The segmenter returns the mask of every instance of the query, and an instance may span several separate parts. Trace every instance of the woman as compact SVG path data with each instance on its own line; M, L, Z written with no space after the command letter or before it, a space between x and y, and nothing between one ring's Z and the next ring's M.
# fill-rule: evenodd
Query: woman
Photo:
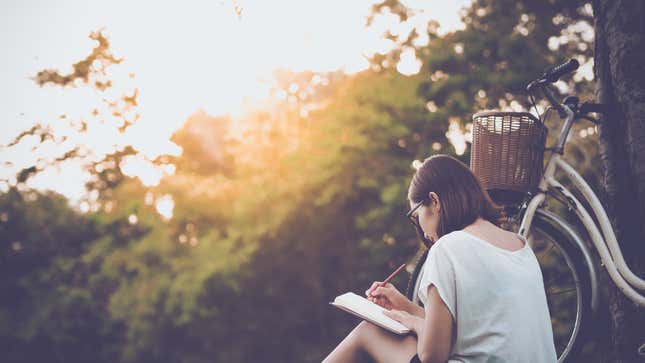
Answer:
M424 243L430 249L419 276L420 282L417 294L424 307L412 303L391 284L379 288L376 282L365 292L369 299L387 309L386 314L412 330L414 334L399 336L363 320L329 355L323 363L372 361L392 363L423 362L557 362L548 307L544 290L541 271L535 255L524 237L498 227L502 217L501 208L495 204L468 167L458 160L448 155L434 155L424 161L415 174L409 187L408 196L416 226Z

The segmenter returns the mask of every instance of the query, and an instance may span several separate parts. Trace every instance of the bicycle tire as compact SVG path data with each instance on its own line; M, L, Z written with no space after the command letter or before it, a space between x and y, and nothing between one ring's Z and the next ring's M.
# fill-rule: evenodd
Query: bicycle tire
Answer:
M547 213L537 213L534 218L528 235L531 239L534 231L547 235L560 250L569 269L579 282L579 288L576 288L576 319L570 335L564 337L566 341L564 347L558 348L563 344L558 342L555 331L557 322L552 320L552 326L554 330L554 342L559 363L575 359L580 353L592 332L591 325L593 321L591 305L591 288L590 270L593 266L588 266L581 252L577 247L572 236L567 231L557 227L558 223ZM427 257L429 249L426 249L422 255L418 258L414 269L409 278L405 295L409 300L414 301L415 287L421 268ZM542 262L540 264L546 295L552 317L556 313L563 313L553 311L552 302L553 298L548 290L548 281L544 281L545 277L549 275L549 271L544 268ZM541 262L537 253L538 262ZM423 305L419 300L418 304Z
M535 231L549 235L551 240L560 248L569 269L577 279L579 288L576 293L577 303L575 307L576 311L576 319L574 329L566 338L566 345L560 350L556 341L555 323L551 322L554 329L554 341L559 362L574 361L580 354L592 331L593 317L591 303L592 288L591 283L590 270L594 266L588 266L581 251L574 242L573 237L566 231L556 227L557 223L548 214L536 213L531 228L529 235ZM540 256L536 254L543 276L549 309L552 317L559 312L554 310L552 305L553 293L549 293L549 288L547 278L549 272L540 260Z
M419 275L421 269L428 255L429 249L426 249L423 253L417 260L415 263L415 267L412 273L409 278L406 290L406 296L410 301L414 301L414 297L416 281Z

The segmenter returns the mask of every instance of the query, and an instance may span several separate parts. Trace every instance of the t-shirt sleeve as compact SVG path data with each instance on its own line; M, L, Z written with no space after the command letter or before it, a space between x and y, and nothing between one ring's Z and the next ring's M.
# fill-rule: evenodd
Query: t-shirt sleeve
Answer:
M454 321L456 321L456 283L454 270L454 266L448 254L438 245L434 245L429 251L423 268L423 272L420 277L419 290L419 295L423 297L423 300L427 302L427 294L428 288L431 284L435 286L441 298L448 308Z

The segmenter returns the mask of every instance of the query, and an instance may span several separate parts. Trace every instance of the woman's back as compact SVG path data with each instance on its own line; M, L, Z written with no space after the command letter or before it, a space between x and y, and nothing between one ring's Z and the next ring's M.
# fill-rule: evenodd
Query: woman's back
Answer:
M420 275L419 298L425 305L427 288L430 283L435 285L451 313L456 324L456 337L449 362L557 362L549 313L540 268L533 251L523 238L524 245L521 249L511 250L496 246L466 231L458 230L442 236L431 248Z

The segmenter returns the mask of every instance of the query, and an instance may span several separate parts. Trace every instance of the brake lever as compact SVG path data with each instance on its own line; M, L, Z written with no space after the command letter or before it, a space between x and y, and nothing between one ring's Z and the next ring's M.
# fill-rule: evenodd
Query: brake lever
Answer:
M539 86L543 86L548 83L544 77L542 77L540 78L532 81L527 85L526 90L528 92L532 92L535 87Z
M599 120L589 116L590 115L582 115L580 114L576 116L578 117L576 118L581 119L585 119L592 122L593 123L597 125L599 124Z
M596 113L607 114L609 111L609 107L605 104L601 104L585 102L585 103L581 104L579 108L578 107L577 117L585 119L592 122L597 125L599 124L599 120L595 118L588 115L588 113Z
M605 104L590 103L586 102L582 104L581 104L579 109L581 114L586 114L591 112L596 113L598 113L607 114L609 110L609 106Z

